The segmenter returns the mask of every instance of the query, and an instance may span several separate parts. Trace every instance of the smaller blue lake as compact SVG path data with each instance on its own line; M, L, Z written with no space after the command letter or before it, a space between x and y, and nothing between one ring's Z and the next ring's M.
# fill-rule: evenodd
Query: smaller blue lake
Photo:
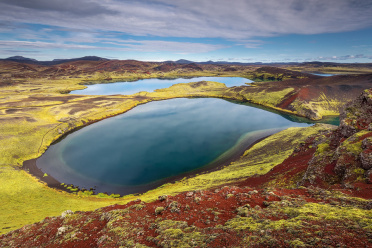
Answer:
M87 89L71 91L71 94L92 95L112 95L116 94L129 95L143 91L152 92L157 89L167 88L175 84L182 83L186 83L202 81L213 81L223 83L228 87L245 85L246 83L250 83L254 81L245 78L237 77L195 77L193 78L188 78L166 79L153 78L149 79L142 79L137 81L125 82L110 83L100 84L87 85Z

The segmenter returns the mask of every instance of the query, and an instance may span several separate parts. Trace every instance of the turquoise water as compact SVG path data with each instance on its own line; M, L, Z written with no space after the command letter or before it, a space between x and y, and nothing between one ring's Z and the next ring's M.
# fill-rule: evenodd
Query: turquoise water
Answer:
M208 98L188 99L182 98L148 103L137 107L121 115L98 122L68 135L65 139L51 146L37 161L37 166L44 172L54 177L61 182L88 188L96 186L97 192L111 192L125 194L139 192L161 184L167 179L179 177L189 172L230 156L240 153L254 140L293 126L308 126L312 124L303 119L294 119L244 104L239 104L220 99Z
M72 91L71 94L94 95L112 95L117 94L128 95L140 92L141 91L153 92L156 89L167 88L175 84L180 83L185 83L203 81L214 81L218 82L223 83L228 87L245 85L246 83L250 83L253 81L248 79L239 77L196 77L187 79L183 78L171 79L160 79L156 78L150 79L144 79L136 81L130 82L119 82L115 83L99 84L87 85L87 89Z

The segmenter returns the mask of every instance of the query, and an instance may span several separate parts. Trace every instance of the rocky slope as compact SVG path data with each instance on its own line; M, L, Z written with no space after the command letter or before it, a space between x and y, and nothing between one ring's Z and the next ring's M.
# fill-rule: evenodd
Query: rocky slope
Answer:
M341 113L340 118L341 122L339 127L335 130L322 136L318 137L316 142L317 148L316 152L311 160L304 176L300 183L303 185L314 184L337 184L348 185L356 181L361 181L366 180L372 183L372 89L364 91L357 99L347 104Z
M115 205L88 212L64 211L60 217L52 217L9 233L0 237L0 247L372 247L372 186L371 181L372 129L372 89L364 91L358 98L345 106L341 114L341 125L332 129L326 128L320 134L310 137L298 146L288 158L264 175L254 175L236 183L208 190L199 190L181 193L175 196L160 195L157 201L146 203L139 200L123 205Z

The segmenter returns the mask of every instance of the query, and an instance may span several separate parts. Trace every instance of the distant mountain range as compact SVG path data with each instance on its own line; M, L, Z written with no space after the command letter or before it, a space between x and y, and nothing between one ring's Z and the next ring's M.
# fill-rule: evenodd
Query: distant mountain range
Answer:
M81 60L86 61L106 61L111 60L105 58L94 56L87 56L78 58L68 59L55 59L51 61L39 61L35 59L25 57L21 56L15 56L4 59L0 59L2 60L19 62L24 63L43 65L48 65L48 66L61 64L64 63L77 61ZM236 62L218 61L216 62L214 61L198 62L182 59L179 60L175 61L165 61L161 63L165 63L186 64L193 64L191 63L200 64L229 65L251 65L256 64L254 65L259 65L264 64L260 62L254 63L246 63Z
M207 64L216 65L273 65L271 66L280 65L300 65L319 66L317 67L324 66L351 65L347 63L321 62L317 61L307 62L291 62L283 63L285 62L264 63L260 62L248 63L239 62L217 61L211 61L211 60L203 62L198 62L182 59L175 61L164 61L158 63L181 64L199 64L203 65ZM51 61L38 61L38 60L21 56L14 56L4 59L0 59L0 61L11 61L23 63L40 65L51 66L60 64L65 63L77 61L111 61L108 59L96 56L87 56L78 58L66 59L55 59ZM353 63L353 66L357 65L362 66L366 65L371 66L371 63Z
M188 64L192 63L199 64L206 64L223 65L247 65L260 64L258 65L264 64L260 62L252 63L248 63L236 62L218 61L211 61L211 60L203 62L196 62L188 60L182 59L179 60L175 61L164 61L164 63L169 63L184 64Z
M49 66L56 65L69 62L79 61L83 60L84 61L107 61L110 59L107 59L95 56L87 56L78 58L68 59L55 59L51 61L39 61L35 59L25 57L21 56L14 56L5 59L1 59L1 60L18 62L23 63L34 64L41 65L45 65Z

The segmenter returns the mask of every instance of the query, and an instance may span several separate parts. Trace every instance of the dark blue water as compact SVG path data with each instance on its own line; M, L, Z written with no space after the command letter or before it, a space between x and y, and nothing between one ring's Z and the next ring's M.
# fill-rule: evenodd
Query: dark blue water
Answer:
M223 155L230 156L240 149L242 151L256 139L292 126L309 126L311 123L301 123L292 121L280 115L247 105L235 103L220 99L207 98L193 99L182 98L148 103L137 107L121 115L95 123L71 134L57 144L51 146L37 161L37 166L61 182L88 188L95 186L99 192L134 193L139 192L138 189L194 170L216 161Z
M197 78L183 79L185 78L169 79L157 79L159 78L146 79L130 82L119 82L115 83L99 84L87 85L88 88L81 90L72 91L71 94L94 95L110 95L119 94L128 95L140 92L141 91L153 92L156 89L167 88L175 84L180 83L185 83L203 81L213 81L223 83L228 87L245 85L246 83L250 83L253 81L248 79L239 77L195 77Z

